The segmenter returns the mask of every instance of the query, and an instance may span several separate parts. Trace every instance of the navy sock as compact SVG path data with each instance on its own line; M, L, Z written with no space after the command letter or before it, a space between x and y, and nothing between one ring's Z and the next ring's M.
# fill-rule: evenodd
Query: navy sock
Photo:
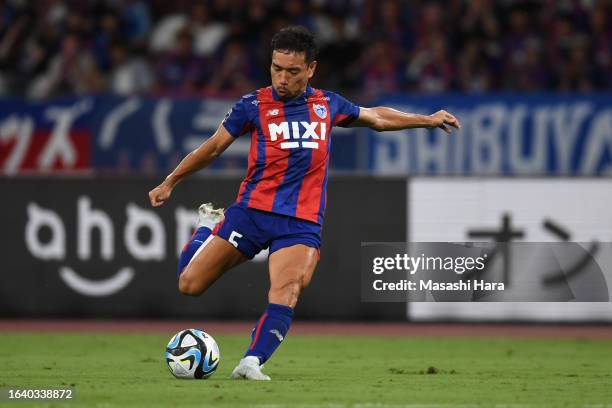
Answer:
M252 333L252 342L244 356L255 356L259 358L261 364L265 363L271 356L278 347L286 335L293 319L293 308L283 305L269 303L262 317L259 320Z
M177 271L177 276L179 276L183 270L189 263L197 251L209 237L213 231L204 225L196 230L190 239L184 247L179 258L179 261Z

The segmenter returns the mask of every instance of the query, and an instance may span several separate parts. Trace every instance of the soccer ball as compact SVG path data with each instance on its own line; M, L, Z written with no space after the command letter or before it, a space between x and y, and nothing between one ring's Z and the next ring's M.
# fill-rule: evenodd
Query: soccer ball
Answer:
M215 340L208 334L201 330L195 329L187 329L179 332L173 336L167 346L165 357L167 365L170 371L176 378L187 379L205 379L211 376L217 368L220 360L220 354L218 346Z

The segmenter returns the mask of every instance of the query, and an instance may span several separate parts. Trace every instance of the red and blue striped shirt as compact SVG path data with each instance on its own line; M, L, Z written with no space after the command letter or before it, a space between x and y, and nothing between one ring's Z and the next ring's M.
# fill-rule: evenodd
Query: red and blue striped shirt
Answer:
M244 96L233 107L223 121L223 126L232 136L237 137L249 133L251 137L247 175L241 184L237 199L239 204L256 209L290 216L322 224L326 201L326 191L331 143L330 132L334 126L345 127L359 116L359 107L337 94L308 87L302 95L287 101L282 101L271 86Z

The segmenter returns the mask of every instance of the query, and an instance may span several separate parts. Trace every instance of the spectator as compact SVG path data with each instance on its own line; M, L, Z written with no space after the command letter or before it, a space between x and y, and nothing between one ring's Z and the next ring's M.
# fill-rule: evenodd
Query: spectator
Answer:
M174 48L170 51L161 55L157 68L157 91L164 94L175 95L192 95L196 94L198 88L204 82L205 66L204 61L193 53L193 36L186 26L177 33Z
M227 27L224 23L212 21L209 9L202 3L197 2L193 7L191 15L191 19L192 29L194 34L195 46L194 50L197 55L203 57L208 57L214 54L218 49L227 34Z
M417 90L426 93L434 93L447 91L451 89L451 85L454 75L454 68L448 52L445 40L441 33L434 33L421 43L414 56L411 63L408 67L407 74Z
M315 80L322 87L330 89L353 89L361 86L360 69L360 59L361 51L363 46L356 32L355 21L346 17L342 12L338 12L326 18L326 22L319 21L318 26L327 25L324 29L327 33L324 37L328 39L321 47Z
M366 48L361 62L362 68L361 77L365 91L363 98L368 99L376 97L386 93L392 93L396 92L400 89L401 77L401 64L397 54L389 44L383 40L377 40L373 44Z
M611 6L609 1L449 0L240 0L166 1L156 0L42 0L34 2L19 0L0 0L0 94L39 97L103 91L124 94L153 92L174 95L216 95L234 98L248 88L267 84L270 36L277 30L289 24L301 24L315 31L321 44L320 64L313 84L361 98L389 92L409 91L430 93L451 91L474 92L505 90L520 91L609 91L612 87L612 28L610 24Z
M107 11L99 18L99 26L98 26L93 40L92 51L95 57L98 68L103 71L107 71L111 68L110 45L115 42L118 41L122 38L121 31L121 22L117 14L112 11Z
M247 52L241 42L237 41L233 41L228 44L222 57L221 64L219 68L214 71L211 79L204 89L204 94L208 96L230 97L245 94L252 90L256 86L251 79L255 76L255 69L254 65L250 60Z
M124 41L117 41L110 45L111 71L109 77L109 90L114 93L120 95L141 94L149 91L153 83L153 77L146 60L133 55L132 56Z
M583 92L591 92L596 90L595 85L595 67L593 63L588 57L590 53L589 48L587 44L576 44L569 52L569 56L568 61L560 65L558 70L559 76L558 90L565 91L577 90Z
M139 43L143 41L148 34L151 27L151 20L148 2L141 0L123 0L120 4L120 17L124 24L125 28L125 34L130 41Z
M75 34L67 34L62 40L60 51L51 59L47 70L35 78L28 90L28 96L35 99L74 94L81 95L99 92L103 90L103 81L92 54L84 47L79 37Z
M509 90L528 91L538 91L546 89L548 79L542 55L542 44L535 38L531 37L526 42L520 52L514 55L514 57L508 61L509 65L506 69L507 75L505 75L505 88Z
M612 28L609 17L612 12L612 7L606 7L601 1L597 7L592 10L589 21L589 36L592 40L593 56L593 61L595 65L595 75L596 85L601 89L612 89L612 75L609 74L612 72Z

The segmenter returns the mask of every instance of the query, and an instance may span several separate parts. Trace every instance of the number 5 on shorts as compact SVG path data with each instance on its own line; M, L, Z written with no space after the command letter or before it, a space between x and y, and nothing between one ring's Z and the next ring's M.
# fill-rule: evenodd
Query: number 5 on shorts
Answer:
M228 241L237 248L238 248L238 243L234 240L237 238L242 238L243 236L243 235L235 231L232 231L229 237Z

